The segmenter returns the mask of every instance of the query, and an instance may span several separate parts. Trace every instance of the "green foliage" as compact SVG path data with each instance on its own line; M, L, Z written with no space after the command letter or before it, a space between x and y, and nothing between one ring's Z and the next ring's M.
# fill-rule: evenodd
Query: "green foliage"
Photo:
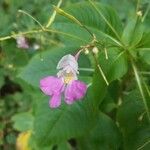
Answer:
M121 106L119 108L117 116L119 124L123 134L124 140L124 149L137 149L139 148L147 142L149 141L149 137L150 127L148 122L146 119L146 113L143 106L142 99L138 91L136 90L131 92L126 96L124 96L123 102ZM149 145L146 145L144 149L147 150L149 149Z
M17 130L20 131L24 131L31 130L33 125L33 116L29 113L18 113L20 114L15 114L12 118L12 120L14 123L13 127Z
M33 128L34 133L33 135L39 146L42 146L54 143L56 144L57 143L68 139L71 138L79 137L86 133L93 125L95 121L96 117L96 113L93 107L92 102L92 97L88 94L83 100L82 102L78 102L74 104L69 107L64 104L58 109L54 110L55 109L49 109L48 102L48 100L44 99L40 100L42 101L38 103L37 111L35 116L34 129Z
M99 54L99 59L100 65L101 65L104 72L105 72L106 76L107 77L109 82L111 82L112 81L120 78L124 75L125 75L128 69L128 65L127 61L126 54L124 51L120 51L120 50L113 48L111 48L107 50L108 55L108 59L107 60L104 52L104 51Z
M144 49L146 50L142 50L139 52L141 60L142 60L146 63L150 65L150 60L149 62L150 55L150 51L149 53L150 49Z
M97 119L97 123L96 124L92 129L86 136L86 137L79 139L79 146L81 150L84 149L88 150L95 149L109 150L112 149L119 149L121 146L122 141L121 140L121 136L120 132L117 127L116 125L109 117L102 113L100 113Z
M126 26L123 32L122 39L127 46L131 45L130 46L138 44L139 42L142 38L143 34L143 30L144 30L142 25L141 24L139 20L133 19L135 20L130 20Z
M0 2L0 17L3 21L0 25L0 62L0 119L2 120L0 124L0 149L14 149L17 137L19 132L31 131L32 135L28 141L33 150L69 150L74 149L85 150L148 150L150 146L150 128L148 119L150 90L149 80L150 50L150 39L149 22L150 15L147 13L149 8L147 0L137 2L126 0L121 2L122 8L119 0L96 0L96 2L90 0L86 1L84 0L80 1L70 0L63 1L60 7L54 9L53 5L57 6L58 0L51 1L45 0L38 1L34 0L29 3L29 1L4 0ZM49 107L50 96L45 96L40 90L39 83L41 79L47 76L57 76L57 63L64 55L70 54L74 55L82 49L78 60L79 68L79 73L78 78L89 86L87 92L83 99L75 102L71 105L67 105L64 101L64 97L62 93L62 103L59 108L53 109ZM16 36L23 34L28 42L30 48L26 49L18 48L16 44ZM54 22L48 27L46 27L51 15L57 13ZM99 52L93 52L93 47L97 47ZM39 49L34 49L34 44L39 45ZM27 13L18 13L19 9L23 10ZM142 11L139 16L138 11Z
M79 3L71 5L64 9L67 13L72 15L84 25L89 29L96 35L98 40L102 40L106 39L111 41L109 37L108 39L108 35L113 38L114 36L114 34L113 33L105 22L99 15L95 10L89 3L85 2L81 3ZM57 29L71 35L73 35L71 39L71 37L65 38L67 37L63 38L64 43L65 41L67 45L74 44L79 46L87 43L91 40L91 36L90 35L84 28L80 27L76 24L71 21L67 18L60 16L59 16L54 24L54 29ZM106 18L117 31L121 34L122 30L122 26L121 22L119 18L116 14L113 9L107 6L97 3L97 6ZM74 40L77 39L78 37L78 40ZM76 38L73 37L77 36L76 37ZM69 38L69 42L68 39Z

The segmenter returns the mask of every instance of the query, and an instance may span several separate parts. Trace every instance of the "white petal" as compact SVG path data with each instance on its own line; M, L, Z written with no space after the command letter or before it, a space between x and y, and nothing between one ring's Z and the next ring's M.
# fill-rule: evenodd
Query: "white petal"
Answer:
M69 54L64 56L63 56L59 62L58 61L57 69L62 69L68 66L70 66L72 69L77 71L78 69L78 64L74 56L73 56Z
M77 80L78 79L77 76L78 71L77 73L76 71L71 69L72 68L65 68L61 70L57 73L57 75L60 79L60 76L62 78L66 78L67 74L71 73L72 74L72 78L73 80Z

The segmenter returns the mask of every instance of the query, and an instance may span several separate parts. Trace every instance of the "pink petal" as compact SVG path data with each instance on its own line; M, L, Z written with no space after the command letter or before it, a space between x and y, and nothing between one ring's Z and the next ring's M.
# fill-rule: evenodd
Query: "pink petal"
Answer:
M53 95L50 100L49 103L49 104L51 108L56 108L60 106L61 102L61 94L57 94L59 95Z
M85 95L86 93L87 88L86 84L78 80L74 80L73 82L72 80L72 83L67 85L65 92L65 101L67 104L71 104L76 100L82 99Z
M63 90L63 82L61 78L53 77L54 76L50 76L46 77L40 80L40 89L47 95L56 95L60 94Z

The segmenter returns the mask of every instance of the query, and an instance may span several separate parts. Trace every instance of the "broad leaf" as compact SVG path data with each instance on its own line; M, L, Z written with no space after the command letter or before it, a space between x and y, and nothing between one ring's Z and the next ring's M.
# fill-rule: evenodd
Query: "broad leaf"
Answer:
M94 100L90 95L90 93L88 89L87 94L83 100L75 103L71 105L68 105L63 103L60 108L56 109L51 109L48 104L49 98L43 98L38 100L38 106L36 110L35 120L34 125L34 129L33 136L35 140L39 146L45 146L50 144L51 143L56 143L67 140L71 138L78 137L83 135L87 133L92 126L94 125L96 117L96 113L97 111L93 109L93 104L92 104Z
M109 117L102 113L100 113L98 119L97 117L97 122L94 128L84 137L78 139L78 143L79 143L80 150L92 150L90 149L99 150L111 150L109 149L115 150L120 148L121 146L122 141L121 140L121 136L120 131L119 131L117 126L116 125Z
M149 30L145 32L144 32L141 40L138 46L138 48L149 48L150 46L150 31Z
M86 2L81 2L71 5L70 5L63 9L65 12L73 16L77 19L84 25L93 33L96 35L98 40L109 39L111 42L114 37L115 40L115 35L98 13L91 5L90 3ZM61 16L56 18L56 22L54 24L54 29L57 29L66 33L72 35L72 38L68 36L68 38L67 38L63 36L63 40L64 41L68 44L81 45L85 44L91 40L92 40L92 38L90 34L85 29L74 23L70 20L69 19L64 17L65 16ZM109 22L117 31L120 35L122 32L122 27L121 22L119 18L116 14L113 9L105 5L103 5L99 3L95 3L98 8L103 14ZM60 36L62 37L61 35L58 36ZM69 37L69 41L68 39Z
M102 51L99 55L99 62L101 66L101 67L105 74L107 79L108 79L109 83L110 82L114 80L119 79L127 72L128 68L128 64L126 58L125 52L119 50L114 48L111 48L107 50L108 52L108 59L106 59L104 51L103 53Z
M139 20L133 19L135 20L131 19L133 20L129 20L124 30L122 35L122 39L125 45L128 46L132 47L137 45L141 40L143 35L144 29L144 28Z
M137 149L139 148L149 141L150 135L149 136L150 130L150 126L147 119L146 118L146 112L145 112L143 103L140 95L138 91L136 90L131 92L128 95L124 97L122 105L120 106L117 114L118 118L119 125L122 131L124 139L124 148L125 150L132 149ZM143 149L146 150L150 149L149 148L149 144L146 144Z
M140 59L146 63L150 65L150 48L146 48L148 49L143 49L139 50Z
M94 102L93 102L95 106L96 107L94 108L98 108L96 106L100 106L99 105L102 101L104 97L106 92L107 86L100 72L98 67L96 66L95 72L93 78L92 86L91 89L92 87L92 92L94 99L93 98Z
M27 131L32 129L33 127L33 119L34 119L32 115L29 113L20 113L18 114L17 114L12 117L12 121L14 122L13 126L16 130L21 131Z

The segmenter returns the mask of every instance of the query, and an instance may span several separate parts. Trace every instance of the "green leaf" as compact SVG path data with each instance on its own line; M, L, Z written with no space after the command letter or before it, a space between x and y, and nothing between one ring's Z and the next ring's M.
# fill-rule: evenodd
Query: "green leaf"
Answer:
M96 67L95 72L93 77L92 88L91 86L93 92L92 93L94 98L94 102L93 102L95 105L95 109L97 105L98 107L99 105L102 101L104 97L106 92L107 86L98 68L99 67Z
M90 94L89 89L86 96L85 97L82 101L75 102L74 104L70 105L62 104L60 108L54 109L49 108L48 102L49 98L48 99L42 98L38 100L38 106L36 110L35 121L34 123L33 136L36 142L39 146L48 146L49 144L62 142L71 138L82 136L84 134L89 131L90 128L94 125L97 111L93 109L93 98Z
M48 103L49 99L41 97L42 98L38 97L36 112L35 117L33 133L33 137L38 145L42 147L43 146L47 146L50 144L56 144L60 142L62 142L71 138L74 138L82 136L88 132L94 126L97 119L98 108L103 99L104 98L106 85L101 76L100 77L96 75L93 80L92 86L89 87L86 95L83 99L82 101L78 101L71 105L66 105L63 101L61 107L54 109L49 108ZM95 91L93 94L93 89L95 89ZM97 83L97 81L101 81Z
M78 143L80 148L80 150L111 150L109 149L115 150L119 149L121 146L121 138L122 138L119 130L115 123L106 115L102 113L100 113L97 119L97 123L96 124L90 132L84 137L78 139Z
M150 127L147 119L146 114L142 100L141 96L138 90L136 90L129 93L129 94L124 96L123 101L123 102L119 108L117 115L119 125L122 131L124 143L124 149L131 149L135 150L142 146L143 145L150 139L150 134L149 136L150 131ZM149 145L145 145L144 150L148 150Z
M113 32L99 15L97 11L92 7L90 3L86 2L81 2L79 3L78 3L70 5L63 9L65 12L73 16L89 29L90 31L96 35L98 40L102 40L105 38L111 39L112 42L113 36L115 39L115 36ZM77 45L78 44L82 45L88 42L93 39L92 38L91 35L83 28L78 25L74 23L70 20L69 19L64 17L65 16L58 16L60 17L56 17L56 20L53 27L56 29L75 36L81 39L83 39L78 41L73 39L69 39L69 41L65 36L65 38L61 36L61 38L67 43L65 44L70 44L70 42L71 40L71 44ZM113 9L105 5L99 4L101 3L96 3L96 5L98 8L103 14L114 28L121 34L122 30L122 26L121 22L119 18L116 14ZM110 37L110 38L107 37L111 36Z
M91 41L91 37L90 37L88 32L87 34L87 31L82 28L81 27L76 25L77 24L62 22L56 23L58 22L54 23L53 28L58 30L59 31L66 33L68 35L64 35L58 34L58 35L61 41L63 41L65 45L66 43L67 47L68 45L70 46L75 45L79 47L83 45L85 45L89 42Z
M12 117L12 120L14 124L13 125L14 129L18 130L19 131L24 131L31 130L33 127L33 119L34 119L32 115L30 113L24 112L26 113L21 113L17 114Z
M108 52L108 59L106 59L104 51L103 53L102 51L99 55L99 62L101 66L101 67L105 74L107 79L108 79L109 83L110 82L114 80L119 79L126 73L128 69L128 65L125 53L124 52L114 48L111 48L107 50Z
M5 50L4 52L5 56L6 54L5 61L8 65L10 64L16 67L21 67L27 64L27 63L29 59L28 52L25 50L17 48L16 41L12 40L8 41L10 42L6 41L2 43L4 44L2 45Z
M1 67L0 70L1 68L0 73L0 89L4 84L5 82L4 71Z
M144 29L141 23L142 22L137 21L139 20L133 19L135 20L129 20L124 30L122 35L122 39L125 45L128 46L132 47L137 45L141 40L143 35Z
M146 63L150 65L150 48L146 49L143 49L139 50L140 59L144 61Z
M100 110L106 113L111 113L115 108L116 110L117 106L114 101L114 100L110 95L108 92L104 99L101 105L100 106Z
M145 32L144 32L141 40L138 46L140 47L138 48L150 48L150 31L149 30Z
M58 150L72 150L72 148L69 144L68 142L62 142L64 143L59 143L58 146Z

